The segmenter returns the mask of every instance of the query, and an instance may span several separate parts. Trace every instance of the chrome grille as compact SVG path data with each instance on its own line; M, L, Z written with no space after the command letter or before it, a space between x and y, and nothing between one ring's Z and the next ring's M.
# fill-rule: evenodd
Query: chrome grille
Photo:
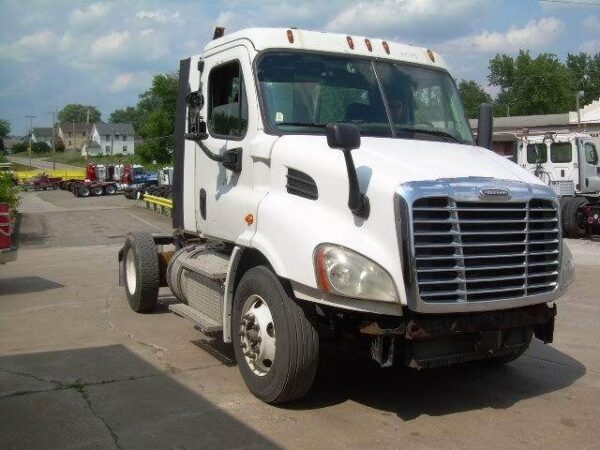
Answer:
M559 270L559 226L557 209L553 201L546 199L533 199L521 202L500 202L456 201L449 197L440 197L417 198L412 204L413 243L419 294L422 300L429 303L444 302L475 302L516 298L551 292L557 287Z

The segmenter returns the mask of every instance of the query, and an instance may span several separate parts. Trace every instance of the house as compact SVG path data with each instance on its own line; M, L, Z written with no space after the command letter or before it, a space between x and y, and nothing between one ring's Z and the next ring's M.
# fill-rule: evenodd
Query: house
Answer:
M496 153L511 158L516 150L517 143L525 128L531 134L542 134L546 132L568 133L580 131L590 134L600 146L600 98L579 110L579 118L577 111L568 113L505 117L494 118L493 149ZM477 134L478 119L470 119L471 130Z
M32 142L38 143L43 142L47 144L48 146L52 146L53 135L54 133L54 129L50 127L34 127L32 130Z
M82 149L82 155L86 156L109 155L121 154L124 155L133 155L135 151L135 133L132 124L126 123L106 123L98 122L93 124L89 141Z
M90 133L92 128L92 124L81 122L63 122L59 124L57 135L64 145L66 151L80 151L90 138Z

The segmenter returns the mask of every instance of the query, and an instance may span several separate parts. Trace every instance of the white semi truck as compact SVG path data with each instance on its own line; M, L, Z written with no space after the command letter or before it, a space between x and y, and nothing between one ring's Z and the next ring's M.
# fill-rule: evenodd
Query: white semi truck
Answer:
M557 195L534 175L491 151L492 107L482 104L479 125L479 147L473 139L456 86L442 57L431 50L376 39L293 29L248 29L225 36L219 28L202 53L180 62L174 159L173 212L174 235L131 234L119 254L122 281L131 308L138 313L153 310L160 286L169 286L180 303L169 306L175 313L193 320L204 333L216 333L233 345L239 368L250 391L266 402L279 403L300 398L310 389L318 367L320 340L351 334L362 337L373 359L385 367L395 364L428 369L472 360L505 363L524 353L534 335L545 342L552 342L557 299L574 279L572 256L562 242ZM167 244L175 244L176 251L163 250Z
M536 176L555 191L560 198L562 214L562 223L565 236L573 238L580 238L600 227L600 164L596 142L588 133L562 133L548 132L531 136L526 129L519 141L517 152L517 163Z

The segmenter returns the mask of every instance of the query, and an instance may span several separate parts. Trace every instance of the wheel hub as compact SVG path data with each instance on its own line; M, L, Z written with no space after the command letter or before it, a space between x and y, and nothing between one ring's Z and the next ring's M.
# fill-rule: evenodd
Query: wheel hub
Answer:
M266 302L259 295L252 295L246 301L242 310L242 318L240 322L240 345L246 361L251 370L256 374L260 376L266 375L270 370L274 362L276 342L274 325L272 315Z
M137 280L136 265L134 253L132 248L129 248L126 255L126 262L125 267L127 288L130 294L133 295L135 294Z

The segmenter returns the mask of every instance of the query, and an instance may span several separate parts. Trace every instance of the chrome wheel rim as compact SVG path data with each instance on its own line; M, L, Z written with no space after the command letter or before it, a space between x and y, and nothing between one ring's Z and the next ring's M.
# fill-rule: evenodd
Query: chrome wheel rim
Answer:
M135 257L131 247L126 254L126 265L125 269L126 273L127 289L130 294L133 295L135 294L137 281L137 275Z
M240 325L240 342L241 350L250 369L258 376L263 376L270 372L273 365L275 356L276 346L275 328L271 312L266 302L259 295L253 294L245 301L242 311Z

